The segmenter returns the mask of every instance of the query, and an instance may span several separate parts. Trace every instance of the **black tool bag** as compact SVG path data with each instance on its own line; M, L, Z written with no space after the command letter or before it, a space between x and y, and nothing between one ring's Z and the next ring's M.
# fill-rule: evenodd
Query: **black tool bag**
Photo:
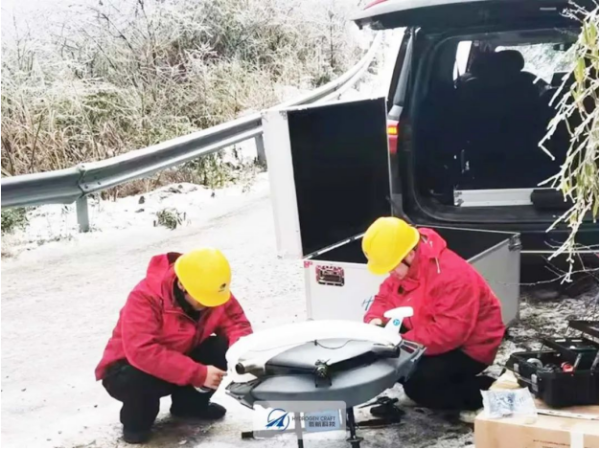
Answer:
M538 398L542 400L551 407L564 407L576 405L597 405L599 401L598 352L599 343L584 336L574 338L548 338L542 339L543 344L551 349L534 352L519 352L512 354L506 366L509 370L513 371L520 385L526 387ZM593 337L598 338L598 321L570 321L569 326Z

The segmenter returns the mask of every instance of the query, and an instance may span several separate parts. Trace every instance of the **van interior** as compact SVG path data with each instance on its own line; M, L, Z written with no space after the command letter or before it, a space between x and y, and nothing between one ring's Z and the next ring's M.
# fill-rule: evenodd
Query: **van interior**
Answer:
M566 71L570 64L568 50L577 38L577 29L553 29L484 32L457 36L416 36L416 54L421 40L422 56L414 61L408 83L411 92L409 106L412 125L411 141L414 178L411 183L422 208L434 211L435 215L458 214L485 221L486 216L494 207L494 219L544 221L555 218L569 207L558 192L542 186L544 182L558 173L569 148L570 136L566 125L562 124L545 143L546 152L539 147L548 132L548 126L555 114L562 86L573 84ZM577 126L577 117L571 117L570 126Z

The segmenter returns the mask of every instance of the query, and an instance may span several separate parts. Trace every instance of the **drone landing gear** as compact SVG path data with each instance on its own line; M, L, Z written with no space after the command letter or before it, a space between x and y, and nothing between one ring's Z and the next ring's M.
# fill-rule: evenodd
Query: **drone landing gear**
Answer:
M360 448L360 444L361 444L364 438L356 436L356 431L357 425L355 419L354 412L353 408L349 408L346 410L347 416L347 428L350 434L347 440L350 444L352 448Z

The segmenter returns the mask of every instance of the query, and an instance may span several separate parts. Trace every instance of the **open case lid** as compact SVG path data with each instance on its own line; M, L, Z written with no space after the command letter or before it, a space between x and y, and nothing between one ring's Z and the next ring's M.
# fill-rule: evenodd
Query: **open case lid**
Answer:
M389 159L386 126L386 107L384 98L269 111L263 115L263 132L268 162L279 256L301 258L362 234L376 218L390 214L389 196L390 189Z

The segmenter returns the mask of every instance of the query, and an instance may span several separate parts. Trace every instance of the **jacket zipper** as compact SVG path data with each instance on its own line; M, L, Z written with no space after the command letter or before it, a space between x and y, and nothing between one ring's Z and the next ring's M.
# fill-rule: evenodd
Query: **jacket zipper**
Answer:
M197 328L193 343L192 349L196 347L200 342L200 340L204 332L206 324L210 315L208 314L211 312L204 312L200 318L197 323Z
M196 329L195 332L191 347L186 352L192 351L198 344L202 334L204 325L206 323L208 314L209 312L202 314L200 320L196 321L194 320L185 313L177 310L164 310L165 313L170 314L179 315L184 317L193 323Z

